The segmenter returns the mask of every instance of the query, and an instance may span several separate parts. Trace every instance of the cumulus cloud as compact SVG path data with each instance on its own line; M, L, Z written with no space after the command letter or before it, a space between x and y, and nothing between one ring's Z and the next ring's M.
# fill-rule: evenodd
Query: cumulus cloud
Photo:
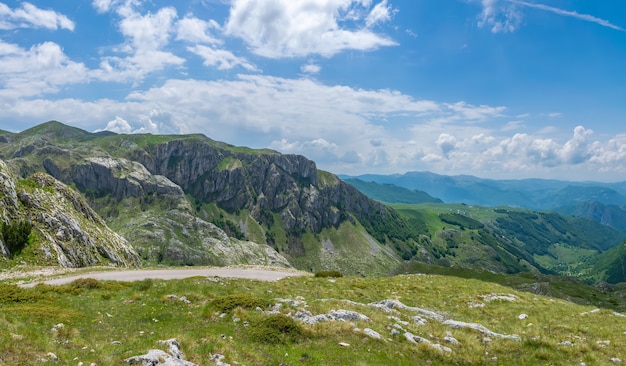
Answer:
M442 153L445 157L449 157L450 152L452 152L456 147L457 143L457 139L453 136L446 133L442 133L439 137L436 142L437 147L438 146Z
M510 137L498 137L481 134L470 138L461 140L447 134L442 134L436 142L439 149L448 160L454 160L457 165L473 166L484 171L486 167L498 165L502 171L515 172L523 171L531 172L535 169L578 166L585 165L590 167L599 161L606 161L609 156L620 156L615 154L617 145L603 145L597 141L590 141L594 132L581 126L577 126L574 130L571 138L561 143L552 138L544 138L524 133L517 133ZM431 153L430 160L437 154ZM618 159L624 159L623 155Z
M154 14L149 13L145 15L133 12L121 20L119 26L121 33L130 39L135 49L150 50L155 50L159 49L168 43L174 20L177 16L176 10L171 7L164 7Z
M386 20L389 16L389 9L384 1L378 4L368 13L362 14L371 7L371 1L355 0L302 0L298 1L278 0L270 2L257 0L233 0L230 15L225 27L226 34L243 39L254 53L268 58L299 57L316 54L328 57L345 50L372 50L380 47L397 45L394 41L386 36L375 33L368 29L368 23L372 25ZM348 24L358 24L352 27Z
M75 27L74 22L64 15L52 10L45 10L37 7L27 2L23 2L20 8L11 9L5 3L0 3L0 29L9 30L19 28L44 28L53 30L62 29L73 31Z
M221 70L225 70L232 69L236 67L241 67L249 71L257 71L256 67L250 63L244 58L235 56L232 52L221 49L215 49L211 47L202 45L198 45L187 48L189 51L198 55L204 59L203 65L208 66L215 66Z
M131 125L124 119L118 116L116 116L114 120L109 121L104 129L99 129L95 131L109 131L117 133L128 134L132 133L133 129Z
M212 35L211 30L214 29L219 30L220 26L216 21L212 20L207 21L188 15L186 17L178 21L176 27L176 39L192 43L213 44L222 44L223 42Z
M173 7L165 7L160 9L155 13L140 14L135 8L141 2L134 0L119 1L113 0L96 0L93 4L99 12L115 11L121 18L118 25L120 32L125 38L125 43L113 50L123 56L109 55L103 57L100 64L100 68L91 72L94 78L105 81L123 82L143 80L147 74L162 70L170 66L179 66L185 63L184 59L164 49L169 43L171 36L176 31L175 24L177 13Z
M6 43L0 40L0 96L11 99L41 95L58 91L61 85L84 82L89 79L89 72L84 64L71 61L58 44L51 42L46 42L32 46L28 49L24 49L17 45Z
M588 139L593 134L593 130L588 130L581 126L577 126L574 130L574 134L573 138L567 141L560 149L560 157L564 163L574 165L583 163L593 156L588 143Z
M315 160L320 167L337 173L366 172L377 167L388 173L418 169L469 174L488 171L505 176L537 176L538 172L555 171L602 174L622 174L626 169L626 136L617 136L607 141L596 140L592 131L582 126L575 127L570 137L560 140L546 136L544 132L508 134L500 128L492 129L460 119L447 125L445 134L439 125L428 124L434 115L458 113L466 116L466 109L449 109L447 104L416 100L399 92L384 90L364 90L338 85L326 85L311 79L289 79L260 75L241 75L235 80L204 81L196 80L169 80L163 85L148 90L133 92L123 101L103 100L88 102L74 99L46 100L20 100L8 104L0 95L0 120L26 119L43 121L52 118L77 124L91 130L102 129L119 132L186 133L202 132L215 139L253 147L270 147L286 153L303 154ZM393 133L397 120L407 118L419 121L409 130L400 128L398 133ZM489 108L475 106L483 111Z

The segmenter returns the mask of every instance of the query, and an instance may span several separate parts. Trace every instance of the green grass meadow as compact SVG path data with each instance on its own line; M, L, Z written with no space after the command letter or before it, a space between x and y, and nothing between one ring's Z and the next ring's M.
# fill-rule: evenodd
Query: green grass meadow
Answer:
M188 361L203 365L211 364L211 355L222 354L230 365L577 365L614 364L618 359L626 361L626 318L612 310L578 305L562 300L517 291L492 283L441 275L403 275L383 278L344 277L340 278L294 277L274 282L200 277L172 281L146 280L132 283L100 281L85 279L61 286L40 285L25 290L12 284L0 284L0 365L78 364L119 365L127 358L146 353L149 349L162 348L156 341L177 338ZM446 319L480 324L495 333L520 336L519 341L489 336L473 329L456 329L409 309L397 309L392 313L366 304L386 299L397 300L408 306L436 312ZM369 321L330 321L309 325L286 316L297 311L308 311L314 315L340 309L355 311L367 316ZM403 336L406 331L436 344L451 348L449 352L435 348L427 342L412 343ZM280 299L295 300L283 303L277 314L264 313L279 303ZM362 330L367 328L377 331L383 339L368 337ZM414 319L418 315L427 320L427 324L418 324ZM445 337L453 337L459 344L446 343ZM59 360L50 360L49 352L57 356Z

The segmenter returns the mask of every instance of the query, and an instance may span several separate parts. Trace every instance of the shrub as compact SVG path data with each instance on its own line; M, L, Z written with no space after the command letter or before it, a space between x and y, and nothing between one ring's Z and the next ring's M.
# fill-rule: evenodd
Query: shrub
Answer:
M152 279L148 278L143 280L134 282L133 286L133 290L134 289L138 291L146 291L150 289L154 284L154 282Z
M18 221L16 222L3 223L1 228L2 238L9 252L10 258L20 254L22 250L28 243L28 239L32 229L32 224L24 221Z
M70 287L74 289L96 289L101 288L101 282L93 278L79 278L71 282Z
M254 297L247 294L234 294L230 295L219 297L213 300L212 303L218 310L224 312L228 312L233 310L238 307L249 309L254 309L257 307L263 308L267 306L267 302L259 298Z
M302 335L302 328L293 318L280 314L273 314L262 319L256 326L251 328L250 334L253 341L270 344L284 344L296 342Z
M330 277L338 278L339 277L343 277L343 274L339 271L334 270L330 271L322 271L316 272L314 276L317 277L323 278Z
M34 302L46 298L46 295L26 289L23 289L13 284L0 284L0 303L17 303Z

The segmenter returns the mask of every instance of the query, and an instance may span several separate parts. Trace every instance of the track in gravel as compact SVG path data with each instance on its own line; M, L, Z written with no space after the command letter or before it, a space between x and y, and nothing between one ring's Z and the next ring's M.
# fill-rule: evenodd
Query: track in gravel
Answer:
M267 281L275 281L286 277L307 275L306 273L293 271L256 268L208 268L204 269L173 269L151 270L130 270L105 272L87 273L47 280L21 285L23 287L34 287L37 283L42 283L50 285L59 285L69 283L79 278L93 278L99 280L128 281L137 281L147 279L162 279L166 280L175 279L180 279L199 276L204 277L215 277L240 278Z

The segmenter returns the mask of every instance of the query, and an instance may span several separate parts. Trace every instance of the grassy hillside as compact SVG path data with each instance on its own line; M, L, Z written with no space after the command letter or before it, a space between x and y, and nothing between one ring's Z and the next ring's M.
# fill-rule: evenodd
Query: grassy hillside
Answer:
M594 272L598 274L599 277L610 283L626 282L626 244L622 244L611 249L599 256L593 261L594 265Z
M626 359L626 338L623 314L513 290L493 283L435 275L412 275L383 278L292 278L270 283L246 280L199 278L172 281L148 280L135 283L99 282L95 280L82 280L60 287L38 286L29 290L3 284L0 295L0 364L29 364L48 361L61 364L94 363L100 365L122 364L126 358L145 354L151 349L168 349L157 341L176 338L187 360L204 365L221 354L229 364L264 365L365 365L470 364L535 365L609 364ZM325 321L313 324L293 319L298 311L298 317L326 314Z
M594 264L600 254L626 240L624 234L614 229L586 219L559 215L551 212L537 212L506 207L496 208L458 204L438 204L428 203L417 205L391 205L406 219L424 223L426 233L433 248L433 258L428 263L449 267L477 268L502 273L536 272L540 273L573 276L588 282L598 282L607 280L606 273L600 273Z
M520 291L558 298L583 305L592 305L620 311L626 311L626 283L621 283L614 285L591 286L571 277L524 272L525 273L509 274L495 273L481 269L438 266L416 261L411 261L406 263L397 270L395 274L432 274L449 276L495 283L504 286Z

